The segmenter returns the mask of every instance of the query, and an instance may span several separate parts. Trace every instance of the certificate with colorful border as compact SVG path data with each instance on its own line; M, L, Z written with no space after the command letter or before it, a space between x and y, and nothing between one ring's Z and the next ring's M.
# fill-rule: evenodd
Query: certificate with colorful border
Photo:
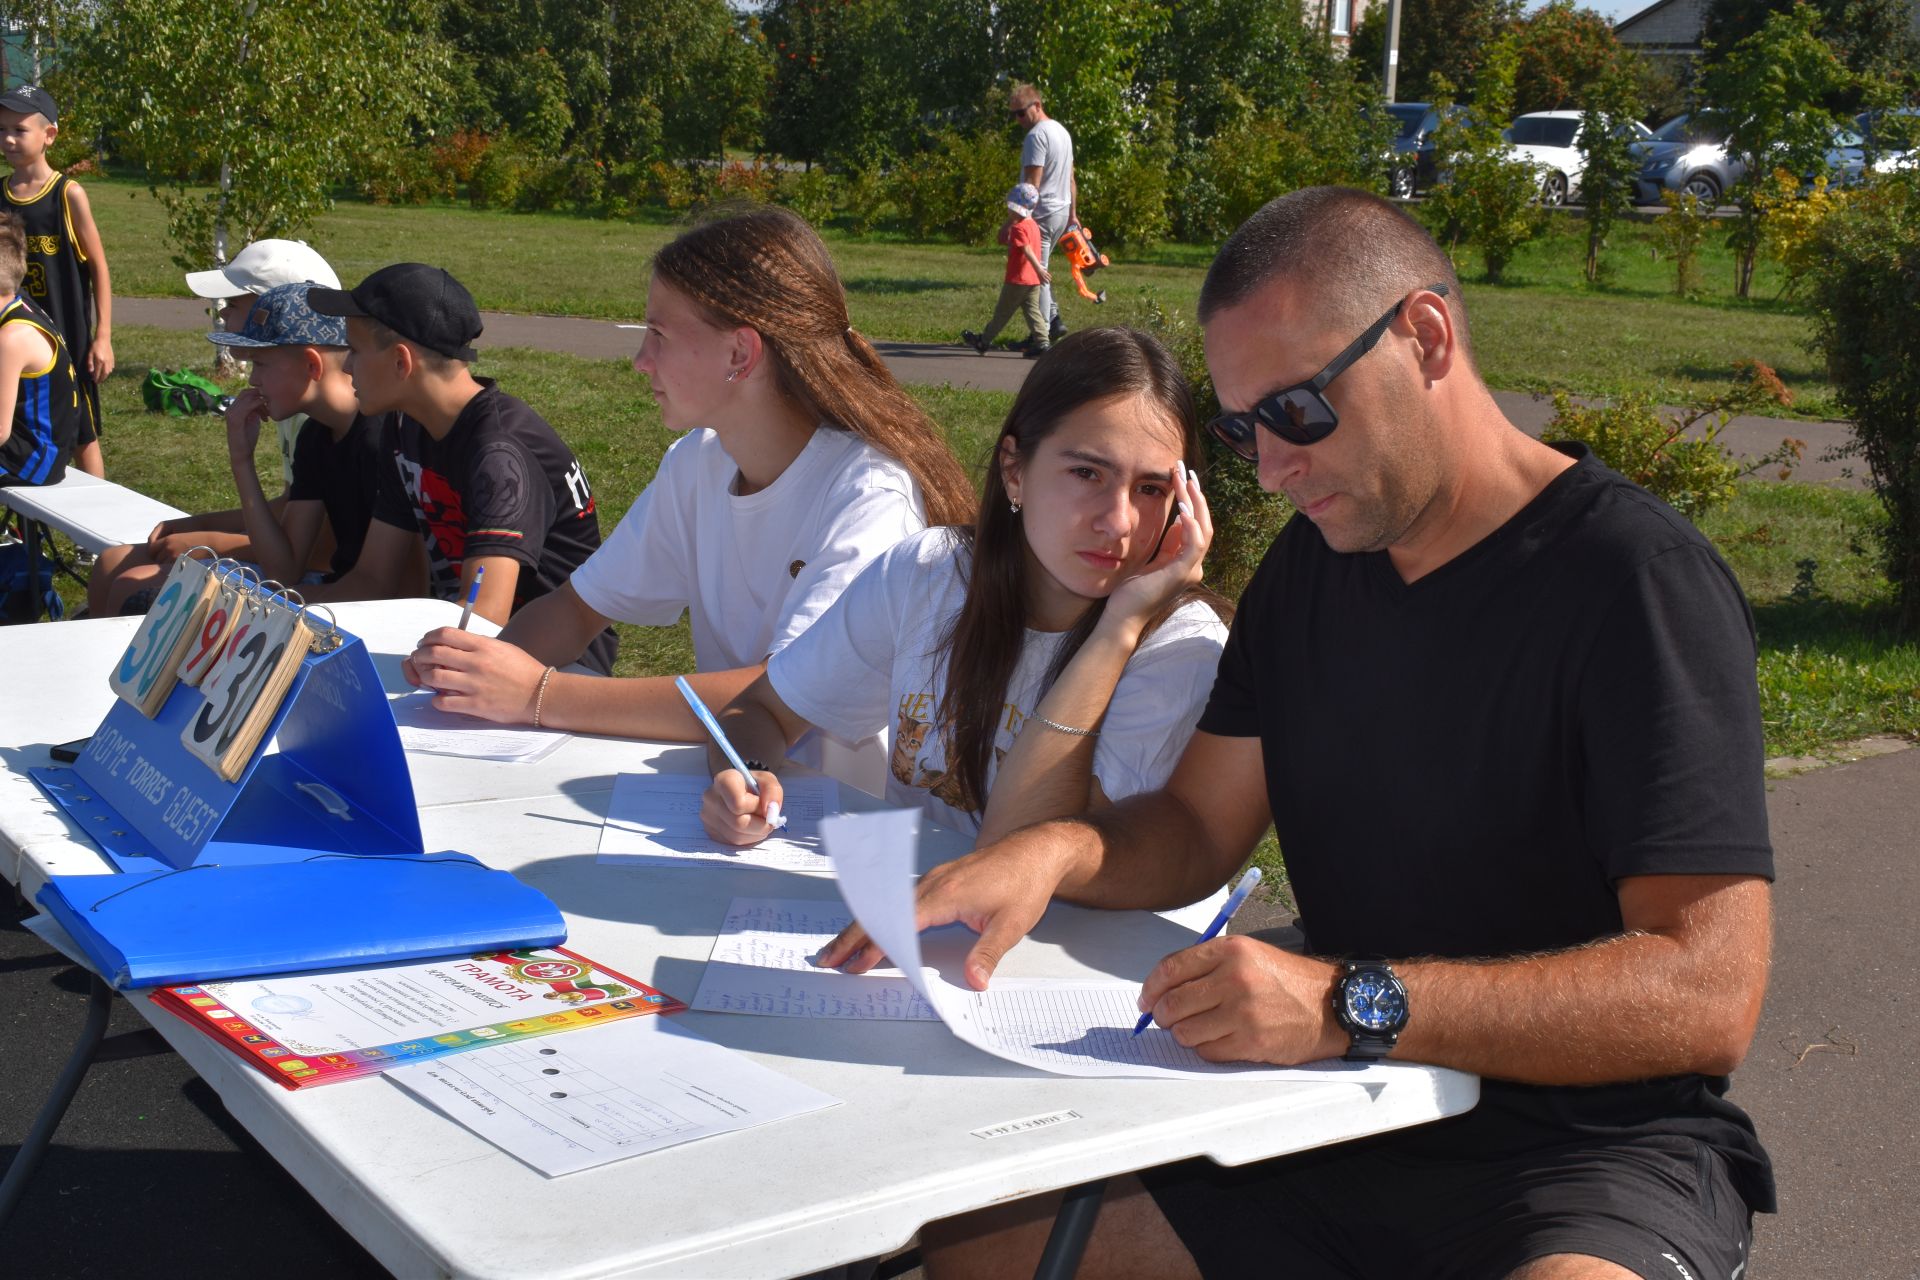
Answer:
M688 1007L681 1001L565 949L554 947L503 951L367 969L330 971L157 988L149 994L153 1002L195 1025L286 1088L294 1089L352 1079L486 1045L496 1045L648 1014L680 1012Z

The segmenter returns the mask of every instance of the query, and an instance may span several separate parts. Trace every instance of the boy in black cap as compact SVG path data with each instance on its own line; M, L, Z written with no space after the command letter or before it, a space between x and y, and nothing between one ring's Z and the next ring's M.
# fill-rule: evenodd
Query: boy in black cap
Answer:
M523 402L469 373L482 323L470 293L446 271L414 262L382 267L351 291L313 287L308 302L320 314L346 317L349 353L345 366L363 414L392 413L381 446L394 465L383 470L365 545L356 567L338 582L304 593L317 601L399 597L420 592L421 544L426 552L427 593L447 600L463 598L479 567L486 569L474 610L503 626L516 608L555 589L601 545L596 509L583 469L549 424ZM581 661L602 673L610 673L616 640L610 629L595 640Z
M35 85L24 85L0 95L0 149L12 171L4 189L8 206L25 222L28 271L21 291L57 323L80 379L84 413L73 463L87 473L104 478L103 459L98 441L99 409L97 382L110 374L115 364L111 341L111 294L107 263L88 200L78 183L49 167L46 156L58 133L58 108L48 93Z

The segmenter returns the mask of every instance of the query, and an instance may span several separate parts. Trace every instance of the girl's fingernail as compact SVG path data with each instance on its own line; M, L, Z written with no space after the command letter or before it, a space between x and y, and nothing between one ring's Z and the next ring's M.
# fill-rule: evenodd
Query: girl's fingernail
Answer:
M1191 508L1187 502L1183 501L1177 503L1178 512L1183 517L1191 517Z

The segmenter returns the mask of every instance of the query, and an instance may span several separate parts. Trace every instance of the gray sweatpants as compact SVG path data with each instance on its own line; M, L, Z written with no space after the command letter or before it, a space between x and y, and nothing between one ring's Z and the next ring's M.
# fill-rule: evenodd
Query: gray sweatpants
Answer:
M1041 249L1040 256L1042 267L1051 273L1050 262L1051 252L1069 225L1069 210L1061 209L1043 216L1035 215L1041 234ZM1040 285L1042 313L1047 319L1049 326L1058 323L1060 314L1050 284Z

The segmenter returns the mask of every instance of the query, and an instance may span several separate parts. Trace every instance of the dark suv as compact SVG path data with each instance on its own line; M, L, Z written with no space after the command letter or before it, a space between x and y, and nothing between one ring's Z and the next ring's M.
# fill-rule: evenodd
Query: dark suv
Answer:
M1433 135L1440 119L1429 103L1393 103L1386 108L1399 126L1389 164L1389 194L1396 198L1409 198L1431 187L1435 180L1435 153Z

